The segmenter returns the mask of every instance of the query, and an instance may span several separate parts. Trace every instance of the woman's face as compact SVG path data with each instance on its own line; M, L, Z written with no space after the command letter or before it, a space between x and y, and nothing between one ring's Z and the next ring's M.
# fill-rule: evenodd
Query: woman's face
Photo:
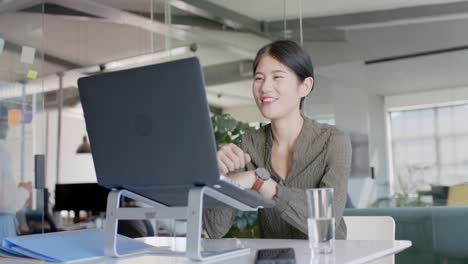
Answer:
M309 91L304 83L300 81L296 74L292 70L269 55L264 55L260 60L256 69L252 89L255 100L258 107L263 116L271 120L282 118L295 111L299 112L299 107L301 98L307 95Z

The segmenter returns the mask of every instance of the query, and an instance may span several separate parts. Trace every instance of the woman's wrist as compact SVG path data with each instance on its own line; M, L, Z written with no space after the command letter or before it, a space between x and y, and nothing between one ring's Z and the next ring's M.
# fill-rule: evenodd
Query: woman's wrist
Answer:
M276 195L277 189L277 184L274 180L270 179L266 181L265 181L261 188L260 187L259 193L266 198L271 199Z
M238 183L243 187L247 189L251 189L257 179L257 177L254 170L250 171L242 172L230 175L230 179L231 178ZM271 199L272 199L275 194L276 196L277 188L277 184L274 180L270 179L267 179L263 184L259 191L260 194L266 198Z
M243 187L247 189L251 189L254 184L256 180L256 176L254 171L245 171L247 172L242 172L231 175L230 174L230 178L231 178Z

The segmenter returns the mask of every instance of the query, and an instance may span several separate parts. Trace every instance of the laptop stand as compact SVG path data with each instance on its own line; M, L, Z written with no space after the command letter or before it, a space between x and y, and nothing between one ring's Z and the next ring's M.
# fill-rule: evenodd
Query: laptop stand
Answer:
M250 248L237 248L221 251L223 252L202 251L201 246L202 219L203 211L203 199L205 195L210 197L230 206L242 211L256 211L257 209L244 204L210 187L205 186L190 188L188 199L188 206L184 207L169 207L149 199L127 190L113 190L108 194L107 209L105 227L105 256L118 257L124 256L117 252L117 228L118 220L130 220L159 218L180 219L187 219L186 251L185 256L194 261L202 261L228 258L248 254L250 253ZM143 208L132 208L120 207L120 201L122 196L124 196L146 204L153 207ZM180 252L164 252L164 255L168 255L181 256Z

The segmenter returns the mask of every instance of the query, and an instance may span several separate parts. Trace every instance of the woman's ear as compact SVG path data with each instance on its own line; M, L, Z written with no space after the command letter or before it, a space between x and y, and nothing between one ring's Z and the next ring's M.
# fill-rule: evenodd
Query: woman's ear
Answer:
M304 97L305 97L312 91L314 83L314 79L311 77L307 77L302 83L300 89L300 94L301 98Z

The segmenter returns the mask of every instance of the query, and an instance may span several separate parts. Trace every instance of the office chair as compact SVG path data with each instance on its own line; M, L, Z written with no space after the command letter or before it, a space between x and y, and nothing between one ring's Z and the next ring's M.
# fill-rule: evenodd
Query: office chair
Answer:
M120 220L118 224L118 233L125 236L132 238L145 237L150 237L155 235L154 230L151 224L148 220Z
M447 205L450 206L468 206L468 184L459 184L461 185L456 185L448 187L448 194Z
M146 237L150 237L155 235L154 230L149 220L143 219L145 220L119 220L118 225L118 234L120 234L131 238ZM126 207L138 207L136 203L131 198L123 197L121 201L121 205L119 206Z
M395 240L395 222L393 218L389 216L345 216L343 217L347 227L347 240ZM371 262L373 264L394 264L394 257L393 255Z

